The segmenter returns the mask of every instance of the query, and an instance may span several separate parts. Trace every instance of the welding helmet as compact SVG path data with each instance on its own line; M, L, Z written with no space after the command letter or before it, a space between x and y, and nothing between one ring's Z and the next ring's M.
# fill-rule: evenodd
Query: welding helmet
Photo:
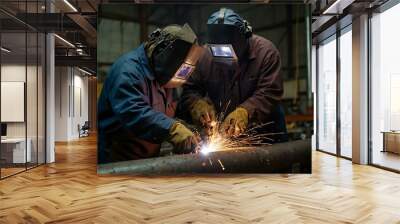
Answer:
M208 44L212 44L216 45L221 44L228 44L232 45L236 55L239 59L242 58L247 51L248 47L248 38L250 38L252 34L252 29L249 23L232 10L226 8L222 8L212 14L209 18L207 22L208 32Z
M190 76L195 69L198 60L202 52L202 47L198 46L197 42L197 38L195 34L188 24L182 25L184 26L174 25L168 26L162 29L158 29L151 33L149 40L145 45L147 55L154 73L155 78L160 85L166 88L173 88L181 86Z

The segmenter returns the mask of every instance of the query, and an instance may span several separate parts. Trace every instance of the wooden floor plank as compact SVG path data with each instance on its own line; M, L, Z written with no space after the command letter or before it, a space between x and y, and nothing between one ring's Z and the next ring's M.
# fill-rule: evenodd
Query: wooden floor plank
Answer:
M0 223L400 223L400 175L368 166L354 165L350 161L341 159L319 152L313 152L313 175L253 175L191 175L171 177L159 177L97 176L96 171L96 138L90 137L75 142L56 144L56 163L40 167L0 181Z

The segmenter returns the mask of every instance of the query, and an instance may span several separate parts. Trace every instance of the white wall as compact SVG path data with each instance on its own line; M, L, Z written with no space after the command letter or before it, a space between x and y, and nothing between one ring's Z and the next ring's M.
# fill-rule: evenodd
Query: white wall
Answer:
M15 64L1 65L1 81L5 82L10 81L26 82L25 78L27 70L28 75L27 100L27 107L28 130L31 126L36 131L36 124L37 116L36 111L37 101L36 84L37 80L32 77L36 77L36 66L28 66ZM25 122L7 122L7 133L8 137L25 137ZM39 74L41 74L41 68L39 68ZM7 110L7 108L2 108L2 110ZM40 108L43 105L39 105ZM29 132L28 135L29 138Z
M25 65L22 65L14 64L12 65L2 65L1 68L1 81L16 81L25 82L26 69ZM7 123L7 137L25 137L25 123L23 122L9 122L11 123ZM1 108L1 110L5 110L8 108ZM29 67L28 70L30 70Z
M69 82L70 84L68 72L69 71L67 67L56 67L55 70L55 141L64 141L68 140L68 115L69 117L68 110L69 107L68 102L69 98L68 94Z
M88 79L82 72L75 68L71 67L56 67L56 80L55 87L56 85L55 98L55 139L57 141L67 141L79 138L78 125L83 125L85 121L88 121Z

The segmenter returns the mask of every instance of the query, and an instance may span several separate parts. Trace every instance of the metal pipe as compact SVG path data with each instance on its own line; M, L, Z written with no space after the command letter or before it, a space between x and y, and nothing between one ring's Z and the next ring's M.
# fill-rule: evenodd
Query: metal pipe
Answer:
M98 165L98 174L131 174L129 175L158 174L167 175L174 174L197 173L311 173L311 140L300 140L284 143L275 144L271 146L253 147L239 148L235 150L213 152L207 155L197 154L192 154L178 155L154 158L119 162Z

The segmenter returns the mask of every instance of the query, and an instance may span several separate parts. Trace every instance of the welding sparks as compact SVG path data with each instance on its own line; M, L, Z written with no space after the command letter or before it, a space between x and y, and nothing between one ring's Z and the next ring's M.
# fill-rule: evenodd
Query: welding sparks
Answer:
M222 170L225 170L225 168L220 160L218 158L218 161L221 166Z
M218 141L217 138L210 138L210 140L201 146L200 151L203 155L206 155L210 153L210 152L221 151L220 149L223 148L223 144L222 146L221 141Z
M223 133L224 132L219 130L219 126L220 122L215 122L214 127L212 132L203 142L200 147L199 152L204 155L207 155L212 152L220 151L224 151L237 149L240 147L252 146L257 145L272 145L269 143L264 142L267 140L272 141L271 135L282 134L280 133L265 133L259 134L254 130L267 125L272 124L272 122L256 126L252 128L237 136L228 136Z
M215 147L211 144L207 144L207 145L202 146L200 152L204 155L206 155L210 152L216 151Z
M210 122L207 130L208 130L206 138L204 139L199 148L198 152L206 156L213 152L220 151L234 150L242 147L266 145L272 145L266 142L272 142L271 134L272 135L284 134L282 133L263 133L259 134L257 130L269 125L273 124L275 122L269 122L254 126L248 129L242 133L235 136L227 135L224 130L221 130L221 126L225 117L225 115L230 103L229 100L224 110L218 115L216 120ZM237 127L234 128L237 129L239 128ZM239 130L237 130L238 134Z

